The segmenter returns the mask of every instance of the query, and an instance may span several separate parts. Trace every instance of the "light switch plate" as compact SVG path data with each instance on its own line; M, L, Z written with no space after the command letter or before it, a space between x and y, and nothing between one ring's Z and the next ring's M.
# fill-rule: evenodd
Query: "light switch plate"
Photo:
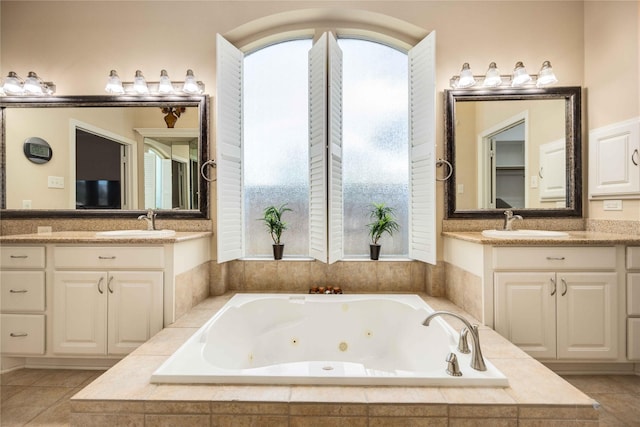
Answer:
M622 200L604 200L603 203L603 209L606 211L622 211Z
M50 176L48 178L48 188L56 188L63 189L64 187L64 177Z

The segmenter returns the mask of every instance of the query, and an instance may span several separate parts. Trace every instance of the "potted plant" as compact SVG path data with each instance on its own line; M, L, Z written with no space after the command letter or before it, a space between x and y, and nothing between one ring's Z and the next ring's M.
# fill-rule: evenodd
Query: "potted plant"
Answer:
M378 242L382 235L385 232L392 236L394 232L399 229L399 225L395 218L394 208L385 206L385 203L372 203L372 207L369 212L370 219L374 221L366 225L368 226L371 239L370 248L370 259L375 260L379 260L380 249L380 245Z
M273 251L274 259L278 260L282 259L284 248L284 244L280 241L282 232L287 229L287 224L282 219L283 212L292 211L292 209L286 207L286 203L278 207L274 206L270 206L264 209L263 214L263 218L259 218L264 222L273 241Z

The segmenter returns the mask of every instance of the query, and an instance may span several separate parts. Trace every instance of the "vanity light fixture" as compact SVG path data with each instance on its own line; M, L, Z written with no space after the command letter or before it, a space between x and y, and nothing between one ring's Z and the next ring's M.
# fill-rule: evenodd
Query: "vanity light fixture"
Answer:
M107 84L104 90L108 93L117 95L124 94L124 89L121 81L116 71L117 70L111 70L109 75Z
M547 60L543 62L542 66L537 78L536 85L537 87L541 87L551 85L557 83L557 79L553 71L550 61Z
M476 89L486 89L506 87L519 88L526 88L534 85L539 88L557 83L558 81L552 69L550 61L546 60L543 64L538 75L529 75L522 61L517 62L511 75L501 75L495 62L491 62L485 76L474 76L468 63L464 63L461 71L459 75L454 75L450 80L450 86L455 89L471 88ZM481 81L482 85L475 85Z
M172 82L167 72L164 68L160 74L160 80L156 82L147 82L144 77L141 71L137 69L133 82L122 82L115 70L111 70L105 90L108 93L115 95L147 95L151 94L162 95L185 95L200 94L204 93L205 86L201 81L197 81L192 70L187 70L186 78L184 82Z
M491 62L487 71L484 78L482 85L484 87L489 87L491 88L500 86L502 83L502 78L495 62Z
M161 69L160 80L158 86L158 92L161 94L169 94L174 93L174 90L173 85L168 75L167 71L163 69L162 71Z
M43 82L34 71L29 71L27 78L24 82L14 71L10 71L4 81L0 90L0 95L17 96L36 96L53 95L55 92L55 85L51 82Z
M136 71L133 84L133 88L136 93L144 95L145 94L149 94L149 89L147 85L146 81L141 71L140 70L136 70Z
M512 76L511 85L513 87L519 87L523 86L528 83L531 82L532 78L527 72L523 62L518 61L515 65Z

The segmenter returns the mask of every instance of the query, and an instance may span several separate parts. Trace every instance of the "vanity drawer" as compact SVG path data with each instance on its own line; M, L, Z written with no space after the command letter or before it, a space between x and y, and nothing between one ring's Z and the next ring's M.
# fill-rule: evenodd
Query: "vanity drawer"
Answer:
M134 246L128 247L116 246L94 247L62 246L57 246L54 250L54 265L56 269L66 269L70 268L81 269L91 268L108 269L130 268L133 269L157 269L164 268L164 248L159 246L152 247L146 246Z
M626 252L627 250L627 254L626 263L627 269L640 269L640 247L627 247Z
M0 308L3 312L10 311L16 312L23 311L44 311L45 307L45 275L44 271L2 271L0 274Z
M640 316L640 273L627 273L627 315L636 315Z
M0 268L31 268L36 269L45 267L45 248L42 246L8 246L2 245L0 248Z
M3 354L44 354L45 350L45 315L13 314L2 314L0 330L2 335L0 341Z
M627 356L629 360L633 360L637 361L640 360L640 318L629 318L628 321L627 334L628 332L627 341Z
M495 270L526 270L611 270L616 268L616 252L615 247L560 247L546 246L544 247L498 247L493 249L493 265Z

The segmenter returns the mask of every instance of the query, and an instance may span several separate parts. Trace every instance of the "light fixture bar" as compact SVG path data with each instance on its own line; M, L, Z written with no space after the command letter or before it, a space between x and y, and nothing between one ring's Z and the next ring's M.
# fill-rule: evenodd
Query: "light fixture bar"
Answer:
M529 74L530 79L517 77L521 74L526 75L526 70L521 62L516 63L514 70L514 74L508 75L498 74L496 65L493 61L490 65L486 75L468 75L470 68L467 63L464 64L462 71L467 71L467 75L461 73L450 78L450 87L457 89L487 90L503 88L523 89L535 87L539 88L552 85L558 82L549 61L544 61L539 74ZM517 80L524 80L524 83ZM476 82L471 85L470 82Z
M134 81L120 81L115 70L111 70L105 90L112 95L130 95L134 96L157 95L163 96L174 95L191 95L204 93L205 87L204 83L196 80L191 70L188 70L184 81L171 81L166 70L162 69L160 75L160 81L145 81L144 77L141 71L137 69Z
M3 83L0 87L0 96L19 96L32 97L49 96L54 94L56 90L56 85L52 82L44 82L35 72L31 71L28 73L27 78L23 81L14 71L10 71L7 76L3 79Z

